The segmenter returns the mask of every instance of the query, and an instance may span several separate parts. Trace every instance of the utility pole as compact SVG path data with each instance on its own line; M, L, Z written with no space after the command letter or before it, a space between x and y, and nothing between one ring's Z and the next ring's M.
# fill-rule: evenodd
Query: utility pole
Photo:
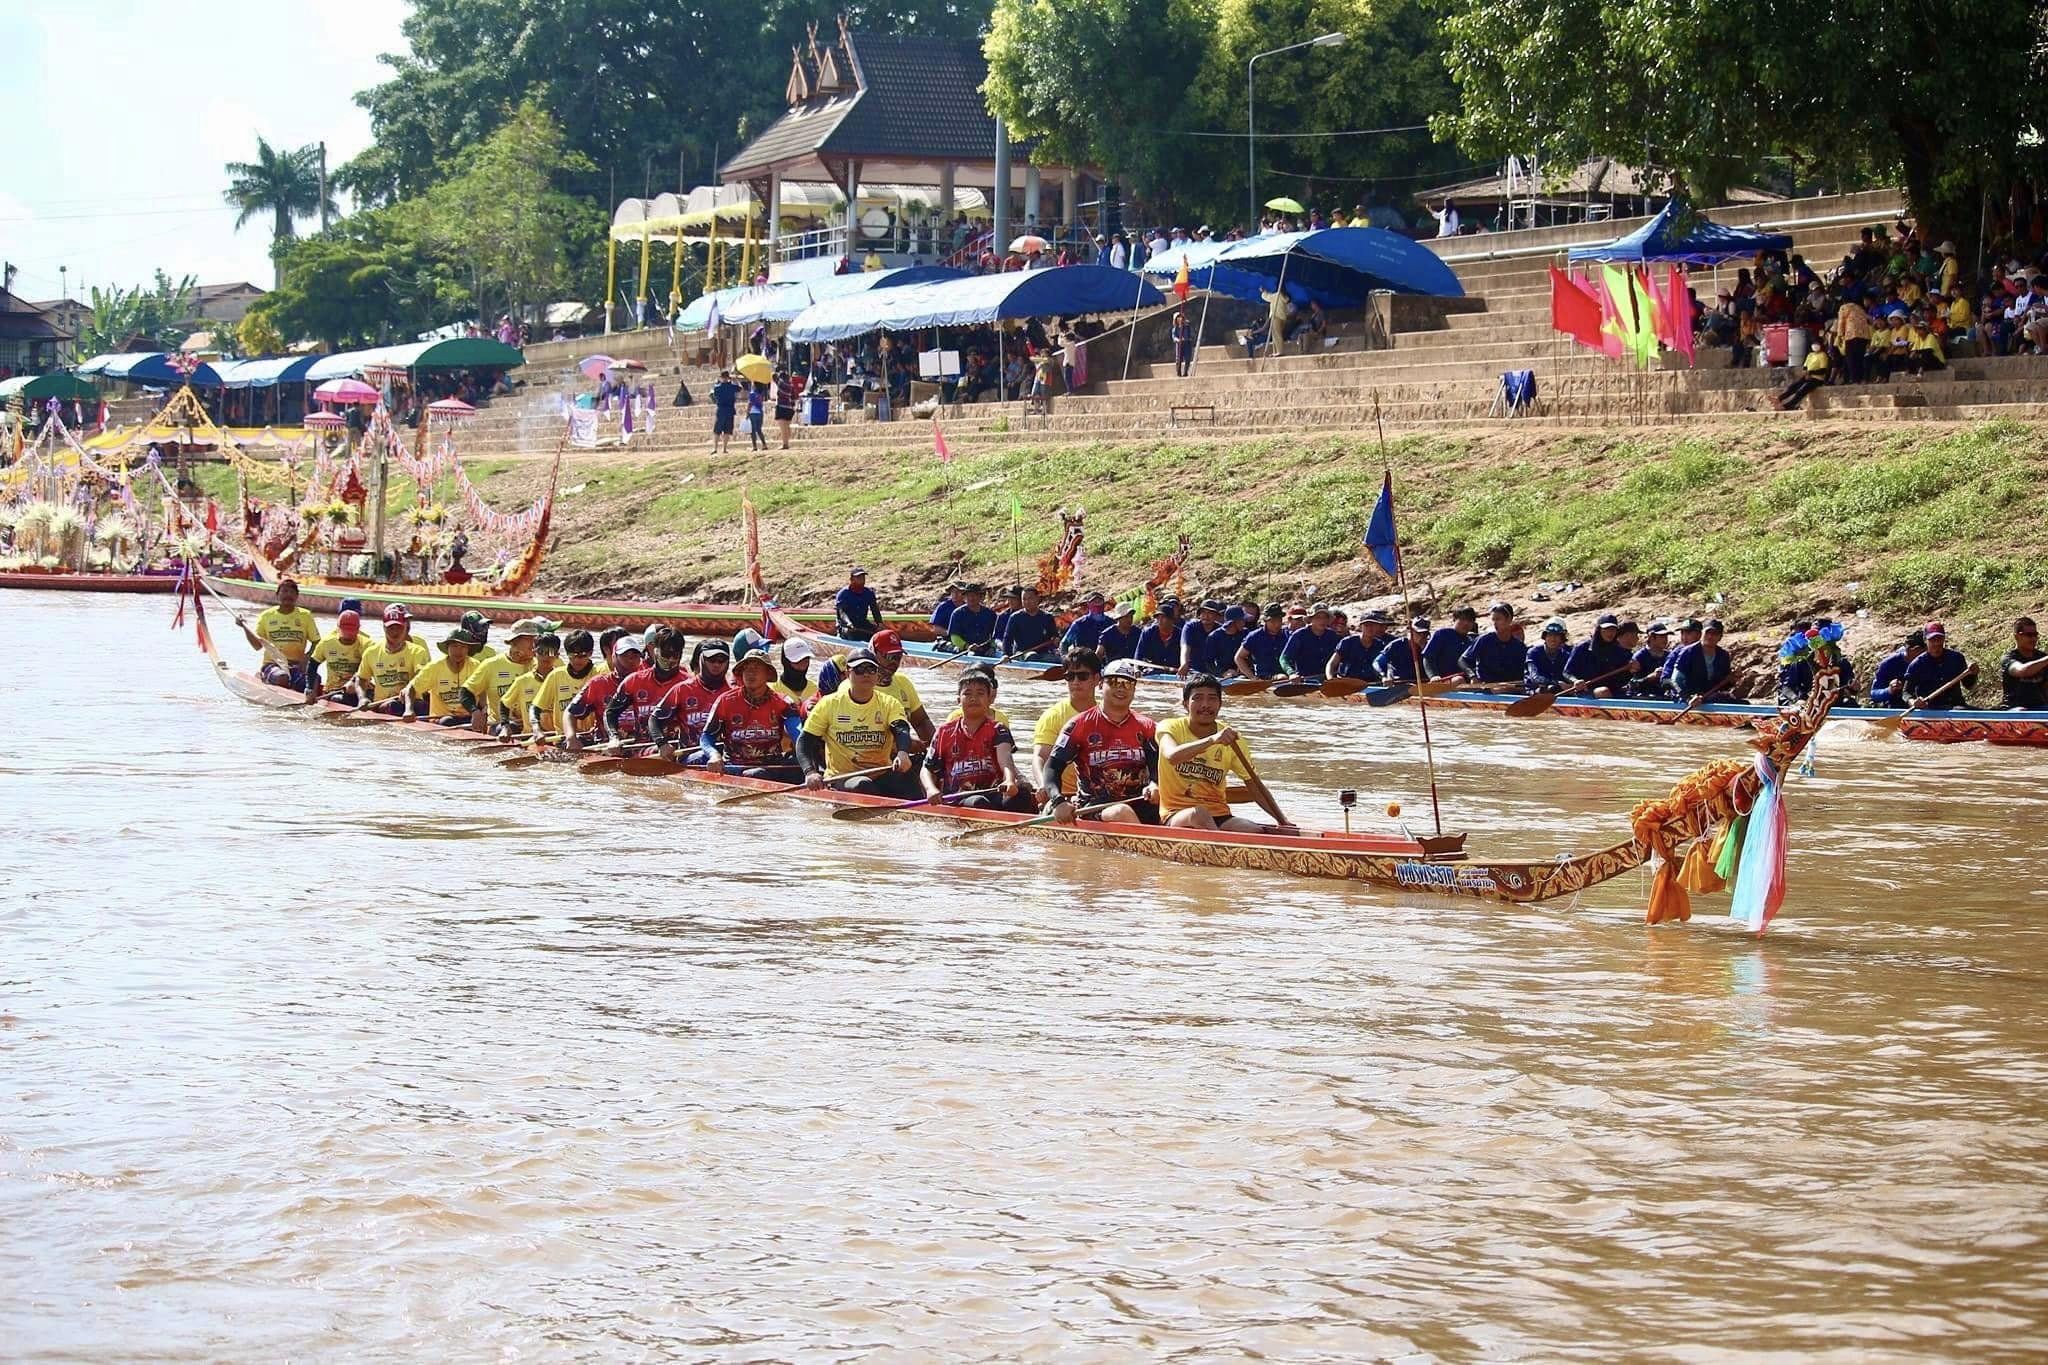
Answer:
M325 141L319 142L319 167L318 208L321 230L326 231L330 225L330 217L328 205L328 179Z

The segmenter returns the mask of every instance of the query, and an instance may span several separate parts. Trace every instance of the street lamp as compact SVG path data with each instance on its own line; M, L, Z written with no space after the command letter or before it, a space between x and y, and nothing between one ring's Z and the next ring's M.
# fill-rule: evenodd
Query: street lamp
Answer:
M1258 59L1309 47L1329 47L1341 45L1348 39L1342 30L1324 34L1317 37L1256 54L1247 62L1247 133L1248 155L1248 227L1258 222L1258 207L1256 197L1256 169L1255 110L1253 90L1253 69Z

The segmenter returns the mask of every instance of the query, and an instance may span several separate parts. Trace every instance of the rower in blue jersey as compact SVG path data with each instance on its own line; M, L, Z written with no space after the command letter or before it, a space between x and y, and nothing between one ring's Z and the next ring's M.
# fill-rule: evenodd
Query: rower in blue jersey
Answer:
M950 621L953 614L964 600L966 584L963 580L956 579L949 584L946 594L942 596L932 610L928 623L932 626L935 636L942 641L950 633Z
M1239 674L1236 659L1239 647L1246 636L1247 617L1242 606L1232 605L1222 613L1222 624L1210 634L1205 643L1205 654L1200 671L1208 672L1220 677L1230 677Z
M855 566L850 569L848 586L839 590L835 598L835 631L842 638L866 642L883 624L877 596L867 585L865 568Z
M1634 669L1628 684L1629 694L1638 698L1661 699L1669 695L1664 672L1669 652L1669 624L1660 618L1650 623L1644 643L1632 655Z
M1565 621L1554 617L1546 621L1541 632L1539 644L1526 649L1524 665L1524 686L1531 692L1545 691L1550 692L1562 691L1568 684L1566 669L1569 653L1567 646L1568 634Z
M1459 657L1458 671L1487 690L1500 691L1520 690L1524 682L1528 650L1519 633L1513 607L1506 602L1494 602L1489 609L1489 630L1477 636Z
M1169 597L1159 601L1154 619L1140 633L1140 640L1134 657L1151 668L1162 671L1178 671L1181 654L1181 632L1180 607L1177 599Z
M1247 677L1266 679L1277 677L1282 673L1281 656L1287 638L1284 626L1285 609L1277 603L1266 606L1260 628L1245 633L1234 659L1235 670Z
M1101 592L1091 592L1084 601L1084 613L1071 622L1061 640L1060 651L1063 656L1067 650L1075 648L1094 649L1099 635L1112 624L1104 611L1106 600Z
M1009 620L1021 607L1021 587L1013 585L1006 588L1002 594L1000 600L993 604L997 611L997 617L994 638L995 643L1000 646L1005 638ZM1007 649L999 651L1007 654Z
M1004 626L1003 645L1005 655L1024 657L1051 657L1056 649L1058 630L1056 621L1050 613L1043 611L1041 595L1034 584L1021 588L1021 607L1012 614Z
M1732 657L1719 645L1723 635L1723 623L1716 617L1704 622L1700 641L1676 649L1670 661L1674 695L1679 699L1689 701L1696 697L1711 697L1725 692L1732 670Z
M1892 707L1905 705L1903 688L1905 672L1910 663L1924 652L1925 642L1920 630L1915 629L1906 637L1903 645L1884 656L1877 665L1871 681L1870 702L1873 707Z
M1290 676L1319 680L1325 678L1328 665L1342 637L1331 624L1332 614L1327 604L1317 601L1311 605L1308 623L1288 634L1281 654L1281 668Z
M1961 652L1947 647L1945 626L1940 621L1931 621L1921 628L1926 650L1907 667L1904 677L1904 691L1908 701L1928 710L1946 709L1957 705L1963 688L1976 679L1977 669Z
M1594 634L1573 649L1566 662L1565 673L1569 684L1581 685L1600 678L1608 678L1607 682L1590 690L1595 697L1611 697L1619 694L1625 686L1621 679L1607 676L1630 666L1632 651L1619 640L1621 621L1611 613L1598 618Z
M1431 628L1431 621L1427 616L1417 615L1410 620L1407 636L1391 638L1375 661L1375 669L1383 681L1414 683L1420 681L1418 662L1421 651L1421 643L1427 639Z
M1194 617L1181 628L1181 650L1176 670L1183 678L1194 672L1208 672L1208 639L1221 625L1225 604L1219 599L1204 599L1198 606Z
M1665 657L1660 679L1666 697L1675 697L1679 696L1674 671L1680 652L1688 646L1700 643L1704 626L1698 617L1687 617L1677 624L1677 640Z
M1095 646L1107 663L1122 659L1132 659L1136 657L1143 633L1136 624L1134 603L1122 602L1110 614L1110 625L1098 635Z
M997 613L985 603L985 587L979 583L966 583L963 588L963 601L952 612L947 625L947 645L955 652L986 654L994 651L997 635Z
M1451 624L1436 631L1423 649L1423 664L1429 679L1458 677L1462 671L1460 662L1464 653L1477 636L1477 613L1473 607L1459 607L1453 614Z
M1375 661L1386 646L1386 634L1390 622L1384 612L1373 610L1361 614L1355 634L1349 634L1339 641L1326 668L1326 678L1351 678L1374 684L1381 680Z

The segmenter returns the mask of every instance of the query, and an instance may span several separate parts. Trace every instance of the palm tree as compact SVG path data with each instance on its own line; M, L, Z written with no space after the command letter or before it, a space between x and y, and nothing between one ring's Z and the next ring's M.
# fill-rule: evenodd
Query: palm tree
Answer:
M224 168L232 180L224 195L228 204L241 210L235 224L236 230L266 211L273 216L274 285L281 282L281 265L275 264L277 247L295 236L294 220L319 214L324 206L329 215L336 212L331 195L323 207L320 198L319 149L316 144L280 153L259 136L256 162L228 162Z

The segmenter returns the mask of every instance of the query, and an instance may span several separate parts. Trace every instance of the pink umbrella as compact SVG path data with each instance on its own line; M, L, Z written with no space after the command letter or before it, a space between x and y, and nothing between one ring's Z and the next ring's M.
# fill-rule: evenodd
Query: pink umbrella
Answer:
M587 378L596 379L606 371L619 363L611 358L600 353L585 358L578 363L578 368Z
M457 398L448 398L429 404L428 411L431 418L436 420L457 421L476 415L477 408Z
M338 429L346 427L347 419L339 413L324 411L317 411L306 415L301 426L318 429Z
M339 403L373 405L382 400L378 389L357 379L344 378L329 381L317 387L314 392L316 398L332 403Z

